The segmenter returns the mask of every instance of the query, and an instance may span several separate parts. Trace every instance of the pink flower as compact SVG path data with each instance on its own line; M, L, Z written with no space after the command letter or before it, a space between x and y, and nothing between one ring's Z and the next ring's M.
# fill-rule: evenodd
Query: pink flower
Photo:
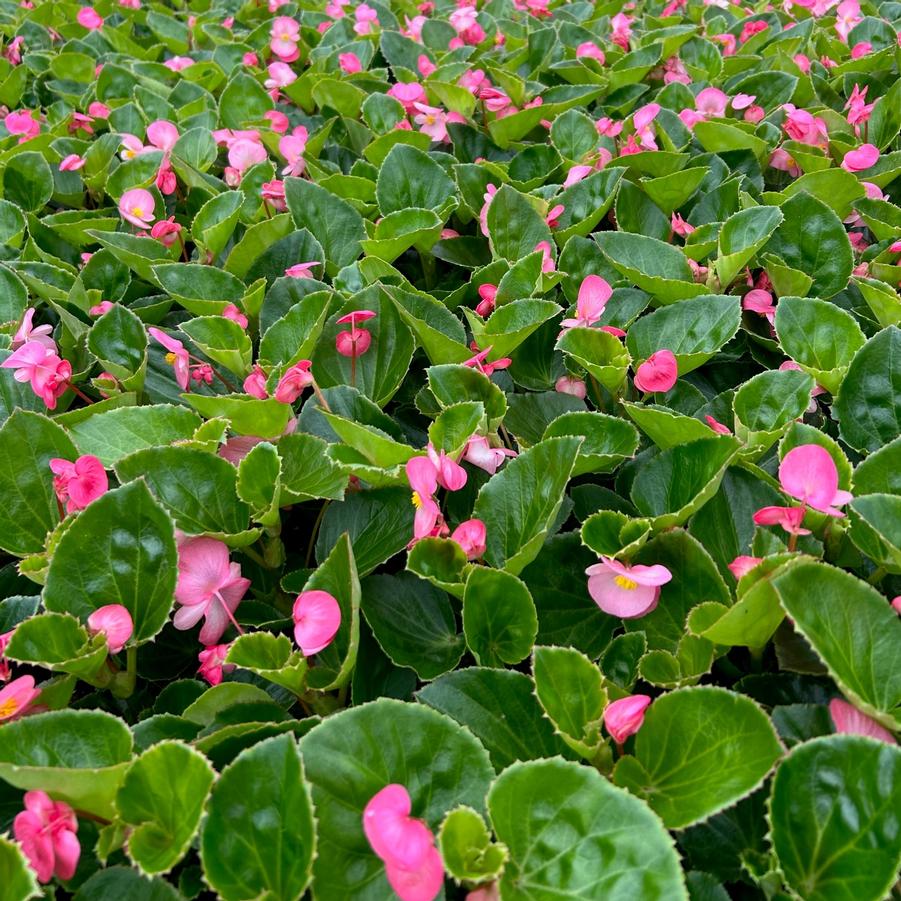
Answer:
M694 232L695 228L683 219L681 215L677 213L673 213L671 217L671 227L674 234L682 237L686 237Z
M147 140L153 146L167 154L172 150L179 138L179 132L177 127L172 123L166 120L156 120L147 127Z
M74 463L60 458L54 458L49 461L50 470L54 473L53 487L60 504L65 506L67 514L83 509L106 492L109 486L107 474L100 460L92 455L81 455Z
M40 133L40 123L34 118L30 110L21 110L9 113L4 117L4 125L10 134L16 134L20 135L19 144L34 137Z
M695 99L695 105L697 110L706 118L720 118L725 116L726 108L729 102L729 97L724 92L717 88L713 87L708 87L699 92Z
M97 609L87 619L88 630L92 635L103 634L106 638L110 654L117 654L122 651L134 631L133 620L127 608L119 604L110 604Z
M156 222L151 229L150 234L152 238L160 240L165 247L172 247L178 238L182 230L182 226L174 221L174 216L167 219L162 219Z
M151 326L147 332L169 352L166 356L166 362L173 366L177 384L184 391L188 390L190 371L190 355L180 340L171 337L161 330Z
M448 119L447 115L441 108L429 106L419 101L413 104L418 113L414 118L414 123L420 126L419 130L430 137L434 142L444 142L449 138L446 126Z
M589 165L576 165L571 167L567 174L563 184L563 188L568 188L574 184L578 183L594 171L594 167Z
M153 195L145 189L136 188L126 191L122 196L119 203L119 211L123 218L139 228L146 228L153 222L154 218L155 201Z
M280 16L273 21L271 32L270 48L275 55L288 62L292 62L298 58L299 52L297 44L300 40L300 25L290 17Z
M601 318L607 303L612 295L612 288L606 280L596 275L588 275L582 281L578 293L575 318L564 318L561 324L563 331L576 327L590 327Z
M491 448L487 437L474 435L469 438L463 453L462 459L493 475L508 456L516 456L516 452L506 448Z
M475 312L480 316L485 317L489 316L495 308L497 290L497 286L489 283L486 283L479 286L477 290L481 299L475 308Z
M279 153L286 159L286 165L282 170L283 175L299 176L303 173L305 166L305 161L303 157L306 147L307 137L306 133L283 136L279 142Z
M295 81L298 77L289 64L282 62L273 62L268 67L269 78L265 80L264 85L269 91L274 100L278 99L280 89L286 87Z
M417 61L417 69L422 78L427 78L436 71L437 67L426 54L419 54Z
M267 383L267 376L263 369L258 365L254 365L252 371L245 379L243 383L243 388L246 393L253 397L260 399L264 399L268 398Z
M69 362L56 355L55 350L38 341L28 341L11 354L7 359L0 363L0 367L15 369L14 378L21 383L30 382L33 392L42 399L48 409L55 410L58 398L67 390L72 374L72 368Z
M162 65L174 72L179 72L193 65L195 61L191 57L177 56L164 61Z
M4 688L0 689L0 723L12 720L22 715L41 692L35 688L34 677L26 675L9 682Z
M289 127L289 118L283 113L276 110L268 110L263 117L271 123L272 130L279 134L285 134Z
M788 533L794 535L809 535L811 531L801 527L805 512L804 507L790 507L768 506L756 511L753 517L754 523L758 525L779 525Z
M743 120L752 124L756 124L763 120L766 114L764 108L758 105L752 105L745 110Z
M265 147L257 141L241 138L231 144L228 151L228 165L237 172L240 178L247 169L266 160L268 155Z
M708 425L715 433L723 435L731 435L732 433L730 429L710 415L706 415L705 419Z
M415 109L415 104L424 102L427 98L426 93L422 85L417 82L410 82L406 83L398 83L392 86L388 91L388 96L392 97L402 104L407 114L412 114Z
M437 484L449 491L457 491L465 486L467 479L466 471L448 456L444 450L438 452L430 441L426 448L427 458L435 469Z
M173 624L177 630L187 630L195 626L203 616L205 621L198 636L203 645L212 645L218 642L230 621L240 633L241 629L235 620L234 613L251 584L249 579L242 577L240 564L230 561L228 545L212 538L199 537L183 540L178 549L178 577L174 598L182 606L174 613Z
M691 109L685 108L679 112L678 116L680 120L686 128L691 129L698 123L705 120L705 116L701 113ZM632 152L638 152L637 150Z
M851 50L850 56L852 60L858 60L870 54L873 48L871 42L861 41L854 45Z
M33 328L32 324L35 313L35 308L28 308L25 312L21 323L12 340L12 348L15 349L29 342L36 342L55 352L56 348L55 342L51 336L53 327L47 323Z
M102 28L104 20L91 6L86 7L81 7L78 12L76 17L78 24L89 30L94 30Z
M678 368L676 359L671 351L664 349L654 353L636 369L634 379L635 386L644 392L658 392L665 393L672 388L678 377Z
M442 859L434 845L434 836L423 821L410 817L412 806L409 794L401 784L388 784L369 800L363 812L363 826L365 834L374 852L384 863L389 884L402 901L432 901L442 891L444 875Z
M651 704L652 698L646 695L639 694L626 697L608 704L603 711L604 725L617 744L621 745L641 728L647 707Z
M486 190L483 196L484 203L480 210L479 217L480 225L480 229L483 235L489 237L489 231L487 221L487 216L490 205L497 191L497 187L494 184L490 183L486 185Z
M312 364L310 360L301 360L289 368L281 377L276 387L274 395L275 399L282 403L293 404L300 396L305 388L313 384L313 376L310 370Z
M587 41L579 44L576 49L576 59L591 58L597 60L602 67L605 63L605 55L601 48L595 42Z
M292 613L294 624L294 638L305 657L309 657L321 651L331 643L338 631L341 623L341 611L339 603L330 593L320 590L304 591L296 598Z
M555 265L551 250L551 246L549 242L545 241L540 241L535 246L534 251L542 251L542 260L541 269L542 273L547 274L555 271Z
M810 71L811 61L806 55L800 53L793 56L793 60L804 75L809 74Z
M769 27L767 22L762 20L752 21L745 24L739 37L739 42L744 43L757 34L765 30Z
M631 35L631 24L634 19L621 12L614 15L610 20L611 30L611 41L620 47L625 50L629 50L629 42Z
M5 656L5 652L15 630L14 628L4 633L0 634L0 682L5 682L9 680L11 675L11 670L10 665Z
M236 667L232 664L224 664L230 647L230 644L217 644L206 647L198 655L200 665L198 672L212 687L221 683L224 675L232 672Z
M841 699L835 698L829 702L829 710L835 729L837 733L851 734L867 736L889 744L897 744L895 737L877 722L864 714L852 705Z
M584 400L587 395L587 389L585 381L570 375L565 375L558 378L555 383L555 390L559 393L568 394Z
M259 59L257 54L253 52L248 52L243 55L242 60L243 65L250 67L255 67L259 65Z
M155 182L156 186L164 196L168 196L175 193L177 185L177 179L174 171L168 159L164 159L158 171Z
M737 40L735 36L727 33L723 33L725 34L713 35L712 39L722 44L723 46L723 56L727 57L735 54L737 45Z
M512 361L510 358L502 358L489 363L485 360L492 350L493 345L485 349L480 351L468 360L464 361L463 365L476 369L486 375L490 377L495 370L508 368ZM474 350L478 348L474 341L471 346Z
M551 228L555 228L559 224L559 220L565 210L565 206L562 204L555 204L548 212L545 218L546 224Z
M104 315L116 306L113 302L105 300L89 308L89 315L98 317Z
M120 158L124 161L130 160L147 151L142 141L134 135L126 133L121 135L121 146Z
M755 312L766 317L771 324L774 320L776 309L773 296L770 292L760 289L755 288L745 294L742 300L742 308L748 311Z
M320 261L311 261L293 265L285 270L285 276L293 278L301 278L310 279L315 278L310 270L312 267L321 265Z
M835 507L848 503L854 497L847 491L839 490L837 468L832 457L826 449L816 444L796 446L786 454L779 467L779 477L782 490L786 493L812 508L839 518L844 514Z
M772 168L787 172L793 177L797 178L802 174L802 170L793 157L785 150L781 148L777 148L772 153L770 157L769 164Z
M641 617L655 609L658 602L661 586L672 580L672 574L665 566L657 564L652 566L638 565L632 566L602 555L600 562L589 567L585 571L588 576L588 591L595 603L606 613L626 619Z
M727 566L737 581L745 575L756 567L761 562L763 558L743 555L739 555Z
M485 39L485 32L477 20L477 11L474 6L465 5L459 7L450 14L449 22L455 30L462 44L477 45Z
M649 103L637 110L633 117L633 121L635 132L635 138L643 149L654 150L658 150L655 138L654 133L651 128L651 124L659 113L661 108L657 103Z
M362 71L362 64L358 56L353 52L339 54L338 59L341 70L347 74L354 74Z
M441 511L432 497L437 490L437 474L434 466L428 458L419 456L411 458L406 464L405 469L408 481L412 490L412 501L416 510L414 520L414 539L420 539L431 535L441 520Z
M371 343L371 334L368 330L358 327L358 323L367 321L376 316L376 312L369 310L358 310L345 315L337 320L337 324L350 324L350 330L338 333L336 337L336 348L339 354L347 357L356 358L361 356L368 350Z
M359 35L366 35L371 33L375 25L376 28L379 24L376 10L365 3L361 3L354 12L354 16L356 21L354 28L355 33Z
M850 32L854 27L862 21L860 13L860 5L858 0L843 0L838 6L836 10L836 16L835 29L841 40L846 43Z
M486 527L484 522L478 519L469 519L458 526L450 536L451 540L457 543L463 550L469 561L478 559L486 552Z
M248 317L234 304L228 304L223 310L221 315L225 318L235 322L244 330L248 327Z
M828 130L825 121L819 117L815 117L806 110L796 108L793 104L787 103L782 108L787 114L783 127L789 137L793 140L812 145L819 145L828 142Z
M20 65L22 59L21 52L25 42L23 36L17 36L11 40L7 47L3 50L2 55L14 66Z
M664 83L669 84L673 83L690 84L692 79L681 59L677 56L673 56L664 61ZM681 0L674 0L674 5L678 4L681 5Z
M851 97L844 108L849 111L847 117L848 123L855 126L855 130L859 135L859 130L858 126L868 121L876 103L869 104L865 103L869 85L861 90L858 84L854 84Z
M418 43L422 43L422 28L428 20L425 15L415 15L412 19L405 15L405 27L401 30L405 36ZM423 56L420 56L418 63L421 63Z
M82 168L85 164L86 160L77 154L69 154L59 163L59 171L76 171Z
M285 189L283 181L274 178L272 181L264 182L261 187L261 197L263 201L271 204L276 211L283 212L287 211L287 205L285 195Z
M840 167L851 173L859 172L870 168L875 165L880 156L879 149L874 145L866 143L854 150L848 151L845 155Z
M75 872L80 857L81 849L77 836L78 822L73 809L66 803L52 800L44 791L28 791L24 796L25 810L16 815L13 824L14 835L41 883L48 883L54 876L63 881L71 879Z

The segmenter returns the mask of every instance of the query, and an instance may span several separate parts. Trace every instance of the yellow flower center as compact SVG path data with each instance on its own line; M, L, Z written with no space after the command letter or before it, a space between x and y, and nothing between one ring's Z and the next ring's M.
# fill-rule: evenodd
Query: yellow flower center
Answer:
M414 491L412 494L412 503L414 507L418 508L422 507L423 502L421 497L418 492Z
M617 586L626 590L635 590L639 584L623 575L617 575L614 580Z
M143 210L141 206L132 206L132 214L139 218L143 216Z
M435 116L431 114L427 114L425 117L426 124L430 125L435 124L436 120Z
M176 360L176 355L172 352L168 352L165 357L166 364L173 365Z
M20 706L18 701L14 697L0 703L0 720L11 717L13 715L18 711Z

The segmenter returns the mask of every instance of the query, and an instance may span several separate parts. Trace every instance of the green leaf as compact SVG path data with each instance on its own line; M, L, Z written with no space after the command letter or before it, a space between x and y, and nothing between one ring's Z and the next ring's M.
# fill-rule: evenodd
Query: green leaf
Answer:
M639 427L660 449L664 450L693 441L710 437L710 426L696 418L679 414L666 407L650 404L636 404L623 402L623 406L629 416Z
M510 354L544 323L560 313L560 308L555 302L536 298L526 298L506 302L499 306L483 324L475 314L468 316L477 344L483 348L491 348L490 360L495 360Z
M659 819L640 800L610 784L596 769L555 759L515 764L504 771L492 786L488 796L490 818L497 838L509 848L510 856L501 881L502 897L511 901L556 897L579 898L598 897L621 899L657 897L684 901L688 898L674 845Z
M231 429L240 435L250 435L266 439L280 438L292 415L292 405L281 403L274 398L260 399L244 395L219 395L211 396L196 394L183 394L183 399L206 419L221 418L229 420Z
M0 731L0 777L14 787L24 790L42 790L80 810L105 818L112 818L114 798L132 757L132 735L122 720L100 710L60 710L25 717L5 724Z
M574 327L563 332L557 340L556 349L561 351L579 366L583 367L609 391L618 392L625 381L631 358L621 341L613 335L598 328Z
M112 866L97 871L81 885L74 897L79 901L120 901L125 898L129 901L180 901L181 896L171 884L159 878L149 879L140 875L135 869L124 866Z
M853 490L856 495L879 493L901 494L901 439L896 439L870 455L856 467L853 477Z
M442 408L446 408L464 401L470 401L482 403L488 415L488 430L494 430L503 419L507 409L506 400L502 391L482 373L471 367L447 364L428 367L427 380L428 387Z
M239 191L226 191L213 197L202 206L195 217L191 226L191 233L195 244L204 249L215 259L222 252L235 230L244 200L244 194Z
M48 611L69 612L83 620L101 606L117 603L127 607L134 624L134 641L142 643L154 637L164 626L172 609L177 570L177 555L172 521L151 495L144 481L139 480L106 493L83 511L61 537L51 560L43 595L44 605Z
M324 326L328 313L330 294L324 291L317 291L303 298L289 309L286 314L274 322L265 332L260 342L259 359L262 364L290 366L302 359L310 357Z
M780 208L774 207L758 206L739 211L731 216L724 222L719 234L716 270L720 283L724 288L731 284L739 272L765 244L784 218Z
M229 303L240 304L245 291L245 285L239 279L229 273L211 266L185 263L165 263L152 267L153 275L162 288L193 314L200 316L213 315L218 317Z
M30 867L19 845L4 836L0 836L0 882L4 887L4 891L8 896L8 901L28 901L42 896L33 871Z
M842 439L853 448L864 453L877 451L884 445L901 435L901 329L891 326L877 333L857 353L851 363L833 408L839 420Z
M849 901L853 899L875 901L886 896L896 878L901 859L901 834L894 827L901 800L901 749L856 735L834 735L797 745L781 764L773 782L769 816L773 846L786 881L798 896L811 901Z
M447 308L444 304L427 295L423 295L391 287L387 293L393 301L402 320L410 328L419 344L425 351L432 364L447 364L460 363L472 356L472 352L466 344L466 334L459 320Z
M777 369L760 373L743 384L734 395L733 405L735 414L736 434L746 445L751 454L759 455L774 443L777 438L797 419L802 417L810 401L810 393L815 386L813 378L803 371L791 370L781 371Z
M485 795L493 774L487 753L474 736L451 719L424 706L382 699L333 714L301 739L300 746L317 813L318 852L314 865L313 892L320 898L367 898L387 901L394 896L385 877L383 863L371 849L362 829L362 812L371 797L390 783L405 785L412 799L412 816L424 820L432 831L437 829L449 809L464 804L483 811Z
M564 436L584 437L572 474L576 476L591 472L610 472L626 459L634 456L640 438L634 427L620 418L597 412L573 411L558 416L546 428L542 439Z
M411 145L399 144L391 149L380 167L376 188L376 195L382 217L394 212L413 208L438 210L456 193L456 185L441 166L426 153Z
M249 337L239 324L222 316L198 316L181 324L180 328L200 350L203 354L215 363L220 364L237 375L244 376L250 369L252 358L252 345Z
M141 321L134 313L117 303L109 312L100 317L91 329L88 336L88 348L106 369L122 381L125 387L131 389L139 389L143 381L143 369L146 365L147 353L147 336ZM141 374L139 378L132 380L132 377Z
M493 766L499 770L518 760L529 760L558 755L572 756L544 716L535 696L532 680L522 673L492 668L470 667L442 676L416 693L418 700L454 719L473 733L489 753Z
M465 401L445 408L428 427L429 440L439 451L443 450L450 455L455 455L462 451L470 437L478 431L486 421L485 408L481 402Z
M558 245L562 246L573 235L588 236L610 209L617 195L617 189L626 170L616 167L610 167L598 172L594 173L565 189L554 199L555 204L562 204L564 208L554 232Z
M275 446L267 442L262 442L251 449L238 465L236 488L238 497L250 508L253 519L265 527L273 527L280 522L279 505L281 490L281 459Z
M490 241L494 257L514 262L534 251L537 244L543 241L552 242L551 232L542 216L524 195L508 185L502 185L493 198L488 208L487 221Z
M205 803L215 777L213 769L203 756L185 744L173 741L164 741L155 745L138 757L130 767L116 796L116 807L120 818L132 827L127 843L128 855L144 874L168 873L185 855L199 826Z
M901 503L901 497L887 494L871 494L861 498L855 498L849 506L850 526L849 535L856 546L878 564L893 573L901 572Z
M325 441L315 436L302 433L296 433L280 438L277 449L281 462L281 492L280 503L298 502L315 498L342 500L347 483L347 471L327 456Z
M301 652L294 647L290 639L284 635L275 635L269 632L261 631L241 635L230 644L226 662L254 673L298 695L303 693L308 666Z
M795 622L795 627L809 642L843 692L855 705L890 729L897 730L901 724L901 674L896 664L896 648L901 636L901 623L893 609L877 591L851 574L824 563L803 560L788 567L774 578L773 583L786 612Z
M106 642L102 640L92 642L87 631L76 618L67 614L46 613L32 616L17 625L5 653L10 659L42 666L55 671L70 673L81 676L89 681L105 663L108 653Z
M261 119L266 112L274 107L269 95L261 84L247 72L239 71L230 80L221 93L219 100L220 119L222 127L233 129L243 129L256 120Z
M52 458L74 459L77 455L73 444L60 426L41 414L17 409L0 429L0 488L4 501L0 508L0 546L9 553L19 556L42 551L47 533L59 522L59 509L52 483L54 479L48 464Z
M463 599L463 625L466 641L477 662L486 666L501 667L504 663L515 664L527 657L532 649L538 629L537 616L530 592L525 584L509 572L482 567L476 567L471 570L466 583Z
M3 196L26 211L37 212L52 198L54 186L53 174L48 163L39 152L27 151L18 154L7 161L3 173Z
M450 811L442 823L438 836L438 844L446 870L458 881L483 882L497 878L501 873L508 855L506 847L502 844L493 842L489 831L481 815L470 807L460 806Z
M484 559L492 566L500 567L515 575L535 559L562 504L565 488L578 456L581 440L575 436L545 439L508 462L480 491L473 509L473 516L483 521L487 528L487 548Z
M395 665L413 669L422 680L430 680L455 668L461 659L464 648L463 638L458 634L453 609L445 593L409 573L375 575L368 577L362 584L362 611L378 643Z
M223 771L213 789L201 835L201 860L206 880L224 901L244 901L249 898L270 898L274 901L293 901L301 896L308 885L317 847L317 838L310 790L294 736L286 734L267 739L243 751Z
M658 697L647 710L643 724L636 736L634 756L621 757L614 771L614 781L645 800L670 829L681 828L703 820L749 794L761 784L783 751L772 723L760 707L749 698L718 687L704 686L673 691Z

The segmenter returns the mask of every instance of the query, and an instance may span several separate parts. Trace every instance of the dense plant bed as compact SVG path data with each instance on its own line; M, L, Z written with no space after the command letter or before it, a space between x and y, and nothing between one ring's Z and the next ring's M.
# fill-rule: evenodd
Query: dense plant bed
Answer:
M901 2L555 2L265 2L104 0L93 7L26 0L0 7L0 550L0 899L318 901L769 899L880 901L891 893L901 861L901 620L901 77Z

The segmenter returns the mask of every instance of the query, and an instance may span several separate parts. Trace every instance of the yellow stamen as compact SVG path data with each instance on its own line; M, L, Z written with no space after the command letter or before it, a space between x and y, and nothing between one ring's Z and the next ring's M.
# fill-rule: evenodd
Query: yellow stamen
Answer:
M168 352L165 357L166 364L173 365L176 360L176 355L172 352Z
M635 590L639 584L623 575L617 575L614 580L617 586L626 590Z
M426 122L426 124L430 125L435 124L436 120L435 116L431 114L427 114L425 118Z
M414 507L418 508L422 507L423 502L418 492L414 491L412 494L412 503Z
M142 207L138 206L132 206L132 214L138 218L140 218L143 216L143 212Z
M10 698L0 704L0 719L8 718L13 715L19 710L20 704L16 699Z

